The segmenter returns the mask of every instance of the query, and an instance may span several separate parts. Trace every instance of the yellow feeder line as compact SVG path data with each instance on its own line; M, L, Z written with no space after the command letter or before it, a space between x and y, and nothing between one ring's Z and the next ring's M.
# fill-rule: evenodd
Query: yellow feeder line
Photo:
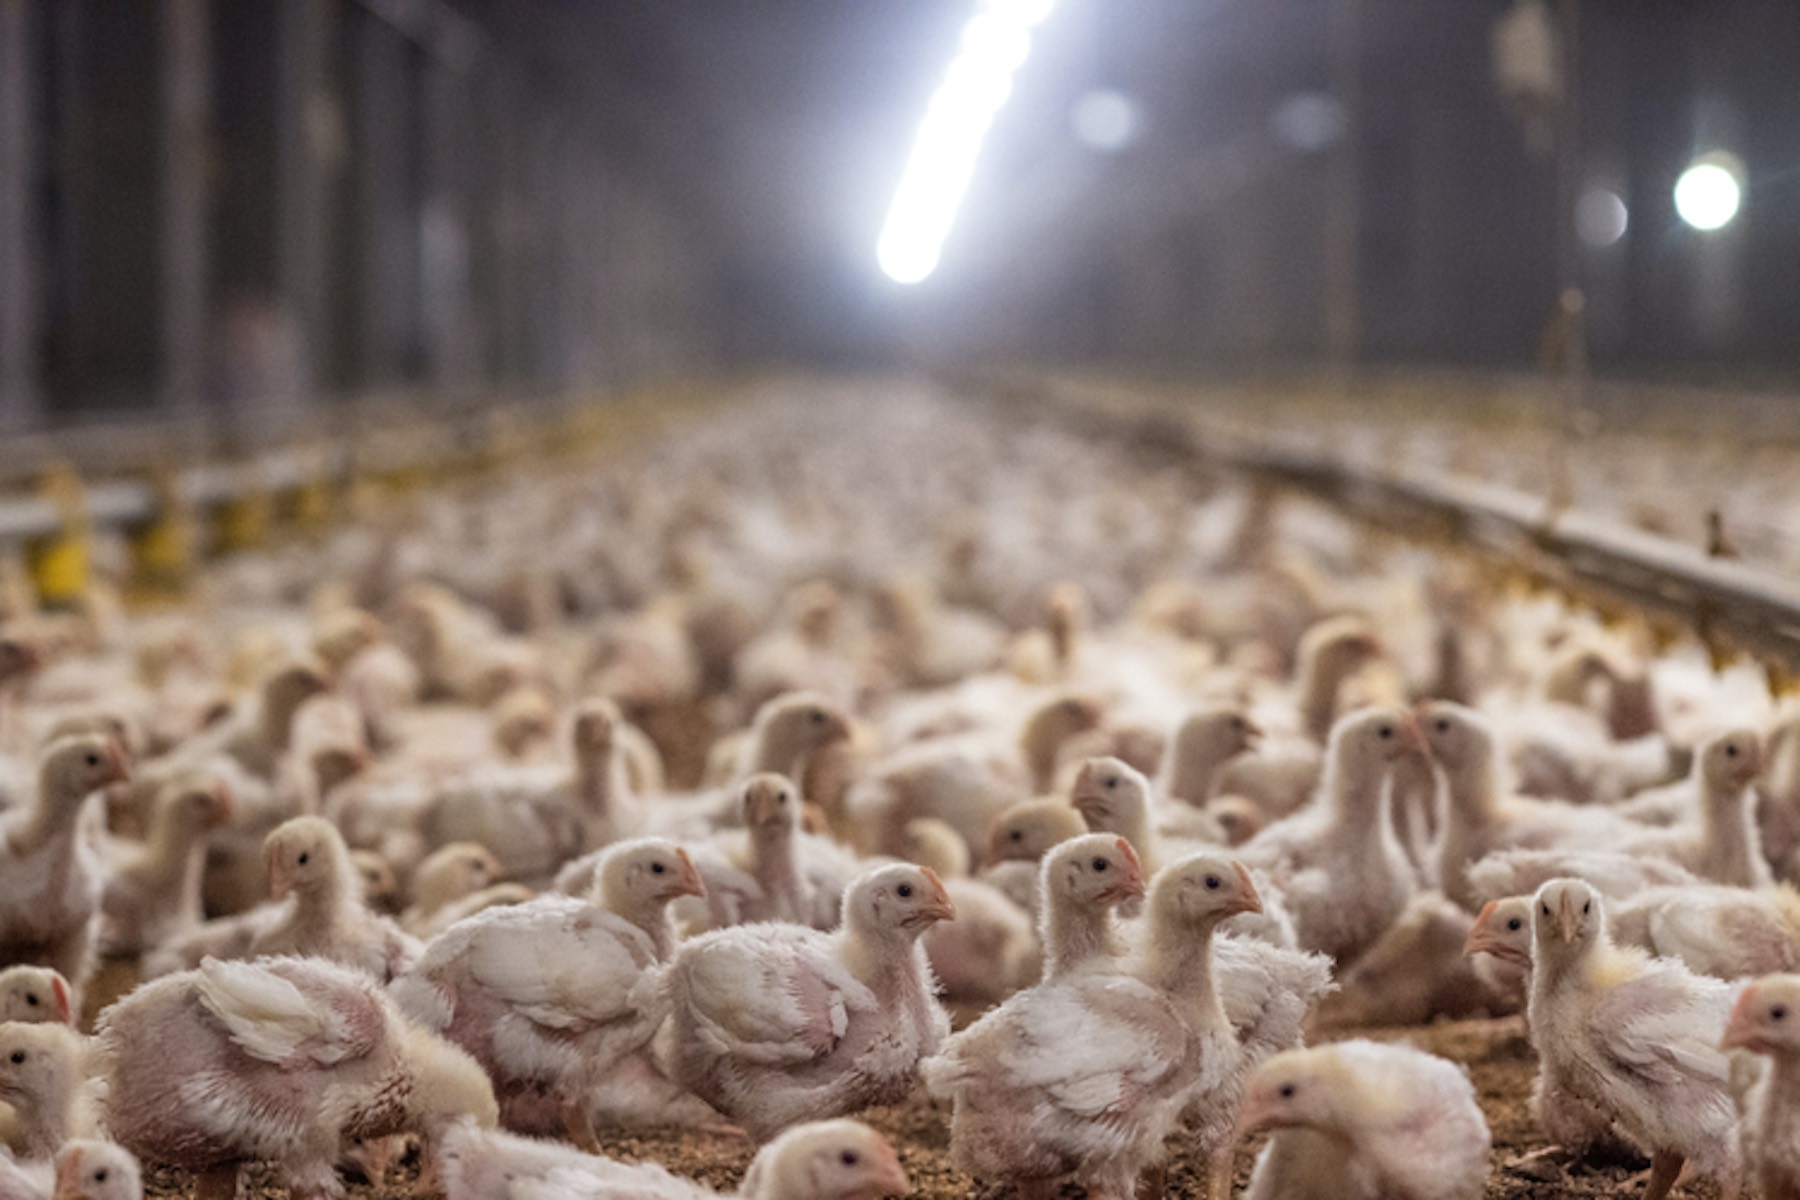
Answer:
M51 467L42 481L41 493L57 507L60 524L55 532L28 542L26 549L27 566L40 604L55 608L69 608L79 605L87 593L90 580L90 546L91 524L80 479L71 466L63 463Z

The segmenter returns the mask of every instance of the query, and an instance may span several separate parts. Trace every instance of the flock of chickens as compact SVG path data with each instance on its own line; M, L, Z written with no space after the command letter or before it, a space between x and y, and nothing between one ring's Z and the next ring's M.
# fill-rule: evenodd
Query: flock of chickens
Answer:
M1364 541L1316 509L1257 510L1236 486L929 397L871 386L861 405L797 396L745 404L680 438L394 503L338 537L226 561L180 611L122 614L103 585L80 613L42 613L0 572L0 1134L0 1200L135 1200L152 1181L229 1198L255 1163L304 1200L418 1164L417 1190L463 1200L713 1196L663 1168L598 1154L608 1130L676 1126L747 1138L760 1147L737 1195L765 1200L874 1200L908 1191L900 1154L856 1114L928 1093L958 1170L1026 1197L1162 1195L1172 1154L1199 1159L1213 1200L1232 1193L1236 1152L1262 1135L1247 1194L1258 1199L1465 1200L1482 1195L1492 1156L1488 1125L1463 1068L1405 1044L1342 1037L1360 1028L1524 1011L1540 1069L1533 1102L1556 1163L1620 1140L1650 1155L1650 1200L1693 1176L1772 1199L1800 1197L1800 973L1800 896L1787 885L1800 854L1800 717L1772 701L1755 672L1714 673L1699 653L1657 653L1548 599L1507 595L1468 569Z

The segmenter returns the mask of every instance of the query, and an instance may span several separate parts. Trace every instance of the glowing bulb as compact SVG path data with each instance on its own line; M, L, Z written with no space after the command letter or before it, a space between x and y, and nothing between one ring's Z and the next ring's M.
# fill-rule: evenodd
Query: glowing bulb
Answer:
M1679 216L1690 226L1701 231L1717 231L1733 220L1740 208L1742 191L1738 176L1723 155L1708 155L1687 168L1678 179L1674 189L1674 201Z
M964 28L958 52L928 106L877 244L877 261L888 277L901 284L919 283L937 268L942 246L971 179L987 129L1012 92L1012 77L1030 53L1030 28L1048 15L1054 0L986 0Z
M1077 100L1071 111L1071 123L1075 136L1084 144L1102 152L1111 153L1125 148L1135 141L1138 133L1138 109L1130 98L1116 91L1103 89L1088 92Z

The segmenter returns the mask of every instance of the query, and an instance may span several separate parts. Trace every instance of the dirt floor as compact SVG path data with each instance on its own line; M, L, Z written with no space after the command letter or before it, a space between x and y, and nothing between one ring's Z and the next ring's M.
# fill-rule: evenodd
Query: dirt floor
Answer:
M1494 1136L1492 1170L1485 1193L1487 1200L1541 1200L1552 1197L1628 1197L1640 1192L1648 1160L1622 1153L1565 1167L1552 1160L1522 1160L1545 1147L1528 1102L1536 1066L1520 1016L1494 1020L1447 1022L1425 1027L1368 1031L1361 1035L1383 1040L1408 1040L1423 1049L1465 1064L1471 1072ZM912 1196L936 1200L996 1199L1007 1194L1002 1188L985 1188L950 1168L946 1159L948 1113L919 1092L906 1104L862 1115L893 1141L914 1184ZM749 1162L753 1148L745 1139L671 1131L605 1137L606 1152L624 1160L654 1161L724 1191L734 1186ZM352 1185L350 1196L383 1200L414 1200L415 1163L397 1164L380 1186ZM1196 1199L1204 1194L1204 1165L1197 1155L1174 1162L1168 1176L1170 1196ZM192 1195L192 1182L174 1172L152 1171L147 1193L161 1198ZM1244 1146L1238 1158L1238 1188L1248 1181L1254 1144ZM1710 1198L1718 1194L1709 1183L1676 1190L1678 1196ZM259 1178L250 1195L281 1197L285 1190ZM1065 1196L1080 1197L1082 1190L1070 1187Z

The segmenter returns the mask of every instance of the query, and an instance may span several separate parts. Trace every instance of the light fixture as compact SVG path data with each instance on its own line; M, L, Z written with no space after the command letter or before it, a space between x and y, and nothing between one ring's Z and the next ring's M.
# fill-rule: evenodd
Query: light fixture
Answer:
M1678 214L1685 223L1697 230L1709 232L1721 229L1732 221L1740 209L1742 197L1741 168L1736 157L1720 151L1700 157L1682 173L1674 187L1674 202Z
M984 0L963 31L958 52L928 106L876 246L881 270L897 283L910 284L922 281L937 268L942 247L973 172L986 132L1011 93L1013 76L1030 51L1030 29L1047 16L1055 0Z
M1629 219L1628 207L1617 193L1607 188L1596 186L1585 190L1578 199L1575 214L1576 232L1581 241L1589 247L1604 248L1617 243L1627 231Z

